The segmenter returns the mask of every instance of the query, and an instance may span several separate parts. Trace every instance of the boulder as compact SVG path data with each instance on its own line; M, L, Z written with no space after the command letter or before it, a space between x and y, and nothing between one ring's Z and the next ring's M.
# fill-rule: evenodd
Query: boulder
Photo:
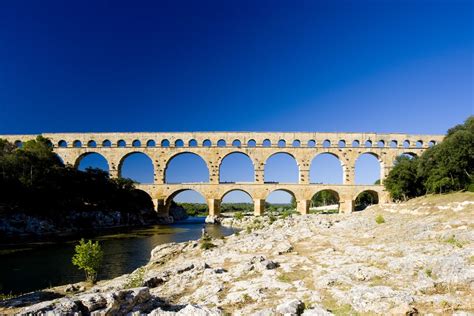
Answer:
M287 301L277 306L276 311L278 314L295 316L300 315L303 313L304 309L304 303L301 301L297 299L294 299Z

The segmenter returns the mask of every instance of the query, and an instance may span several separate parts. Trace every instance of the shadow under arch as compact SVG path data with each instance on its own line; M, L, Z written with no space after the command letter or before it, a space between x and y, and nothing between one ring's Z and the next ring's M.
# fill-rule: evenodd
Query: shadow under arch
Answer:
M329 214L338 213L340 209L340 196L338 192L334 190L330 189L321 189L313 194L309 210L310 213L321 214Z
M209 182L210 178L209 166L204 158L198 154L191 151L182 151L184 152L177 153L168 158L166 162L164 173L164 183L183 183L204 182ZM206 179L205 181L195 181L173 180L171 181L169 180L177 175L170 175L170 172L173 172L173 164L177 162L178 164L183 163L178 160L187 156L194 160L199 164L205 167ZM194 169L192 174L197 174L198 170ZM187 164L188 169L190 164ZM176 168L181 169L179 166ZM202 168L199 165L198 168Z
M340 157L336 153L330 152L322 152L317 154L312 158L309 169L310 171L310 183L327 184L343 184L344 172L344 166L343 162ZM322 168L317 168L320 164ZM325 179L320 178L321 176Z
M255 176L255 164L252 158L247 153L240 151L233 151L228 153L220 159L219 164L219 183L236 182L254 182ZM242 179L247 178L246 171L248 170L241 170L240 167L242 166L238 166L239 170L235 170L241 174L238 175L239 179L232 177L232 179L227 179L227 176L223 177L224 171L227 172L226 170L223 170L223 166L225 167L226 158L228 163L230 159L238 158L246 157L244 161L237 161L229 162L236 164L249 163L249 165L243 167L245 168L249 167L251 171L251 175L248 178L250 179Z
M369 206L371 205L378 204L379 202L379 195L377 191L371 190L365 190L361 192L360 192L356 195L354 205L354 209L355 211L359 211L363 210Z
M149 181L143 182L137 181L135 176L129 178L140 183L153 183L154 181L154 168L153 161L150 156L149 156L145 153L141 151L133 151L126 154L120 158L118 166L118 176L123 178L124 174L123 170L125 164L128 159L133 156L138 157L144 157L146 162L144 166L140 166L142 170L147 177L149 177L151 172L151 179L146 179Z
M95 167L97 166L92 166L93 168L97 168L103 170L108 173L110 172L110 166L108 160L103 155L99 153L94 151L90 151L82 154L77 157L74 163L74 168L76 169L80 169L81 164L85 159L92 158L96 157L97 160L92 162L95 164L105 163L106 168Z

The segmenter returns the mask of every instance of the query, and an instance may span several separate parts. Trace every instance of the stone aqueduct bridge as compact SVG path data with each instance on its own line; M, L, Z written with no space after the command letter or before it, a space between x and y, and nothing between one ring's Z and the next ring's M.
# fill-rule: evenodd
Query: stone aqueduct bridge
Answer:
M205 132L185 133L46 133L42 135L50 140L54 150L66 164L78 166L81 159L89 153L98 153L105 157L109 166L110 177L120 177L122 163L127 156L137 152L146 154L153 161L154 171L154 184L139 184L138 188L148 193L152 198L159 214L167 215L170 203L176 194L189 189L194 190L202 194L208 202L210 216L219 215L220 203L225 194L234 190L246 191L254 201L254 215L261 215L264 210L265 200L270 193L276 190L284 190L294 195L297 202L297 210L303 214L308 212L311 198L316 193L322 190L329 189L338 193L340 201L340 211L348 213L353 211L355 199L361 192L369 190L377 193L380 203L389 202L389 196L382 185L355 185L355 162L360 155L368 153L379 159L381 169L380 179L383 180L393 166L397 156L406 153L419 155L430 146L443 140L443 135L433 135L379 134L371 133L308 133ZM165 175L167 166L171 159L183 153L193 153L200 156L206 162L209 172L209 183L182 183L176 184L166 183ZM254 168L254 183L219 183L220 165L225 157L236 152L245 154L252 160ZM267 159L276 153L287 153L295 159L299 170L299 183L269 183L264 181L264 169ZM343 168L343 184L339 185L311 184L309 176L311 163L314 157L323 153L328 153L338 158ZM38 135L6 135L0 137L16 143L23 142L36 137Z

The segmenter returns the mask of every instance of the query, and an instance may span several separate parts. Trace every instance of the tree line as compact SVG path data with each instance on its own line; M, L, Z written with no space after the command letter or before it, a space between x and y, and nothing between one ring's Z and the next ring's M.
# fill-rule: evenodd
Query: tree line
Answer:
M16 212L22 212L32 215L51 217L60 217L69 212L96 211L118 211L125 214L132 213L146 209L153 210L153 204L150 197L145 193L136 189L133 181L129 179L117 178L109 178L108 173L98 169L88 169L82 172L72 166L64 165L60 159L52 150L49 140L39 135L35 140L26 141L20 149L10 142L0 138L0 215Z
M390 193L393 199L402 201L419 196L432 193L445 193L465 190L474 191L474 116L470 116L464 123L449 129L443 141L428 149L419 157L409 157L404 155L397 158L394 167L389 173L384 182L385 186Z

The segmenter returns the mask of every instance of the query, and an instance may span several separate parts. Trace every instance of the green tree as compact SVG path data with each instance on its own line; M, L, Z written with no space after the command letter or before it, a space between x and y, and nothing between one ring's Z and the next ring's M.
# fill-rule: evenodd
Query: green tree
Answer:
M390 193L392 198L396 200L402 200L404 201L422 194L423 190L423 185L421 179L417 176L418 158L410 158L406 156L398 156L396 159L394 168L390 172L386 179L384 181L385 186Z
M87 243L82 238L77 246L75 246L75 253L72 259L72 263L80 269L85 271L86 281L87 281L93 284L97 281L97 274L100 267L102 263L103 257L103 252L97 240L94 244L90 239Z
M292 194L291 199L291 203L290 201L291 207L291 208L296 209L297 207L297 203L295 198Z
M403 200L428 193L443 193L461 190L468 190L474 182L474 116L470 116L464 123L449 129L446 136L442 142L427 150L418 158L411 159L404 157L397 158L395 166L390 172L384 183L393 198L397 200Z

